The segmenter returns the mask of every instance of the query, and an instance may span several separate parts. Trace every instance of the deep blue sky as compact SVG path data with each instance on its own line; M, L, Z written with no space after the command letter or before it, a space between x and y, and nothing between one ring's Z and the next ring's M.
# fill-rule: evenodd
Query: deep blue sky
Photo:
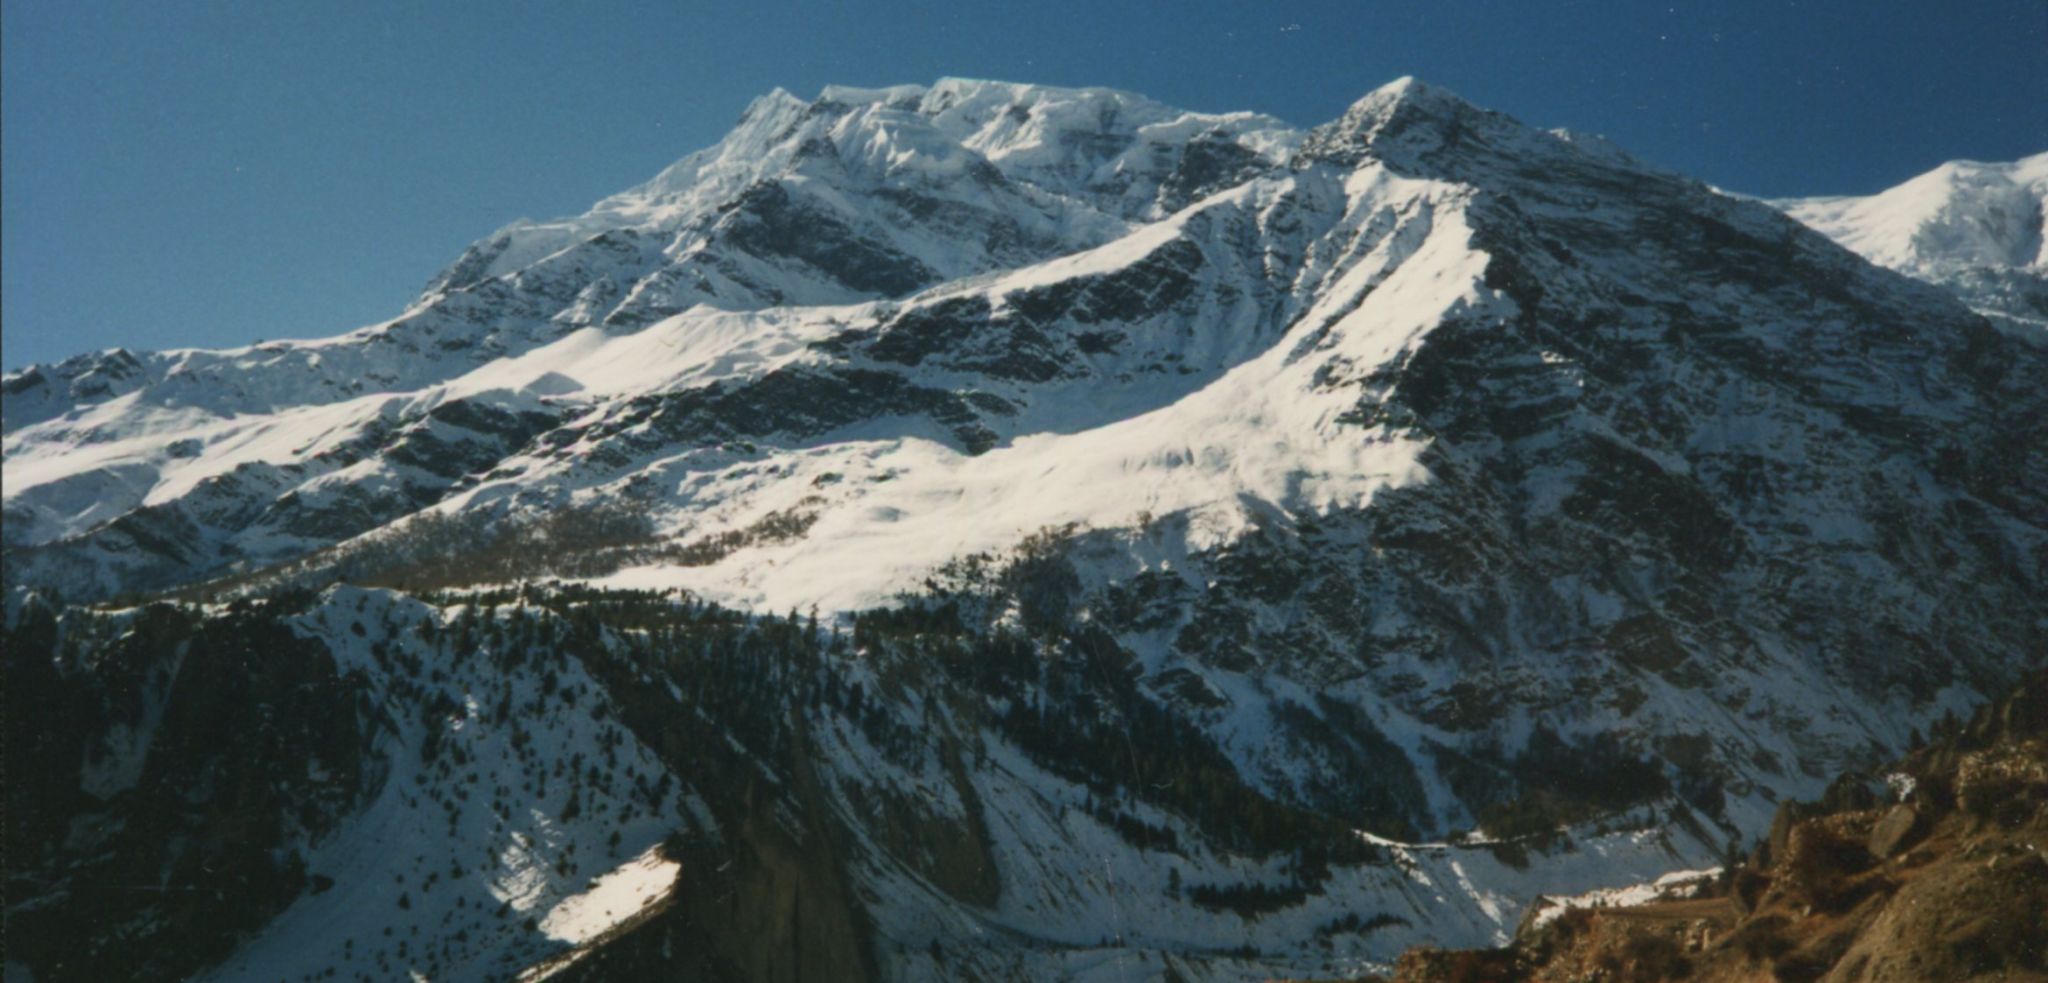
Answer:
M272 3L2 0L0 86L4 364L13 367L107 345L156 348L331 334L393 315L464 245L512 219L573 213L721 136L750 98L777 85L809 97L825 83L882 84L957 75L1132 89L1189 109L1257 109L1305 126L1332 118L1362 92L1411 73L1533 123L1602 132L1641 156L1734 189L1769 195L1872 192L1951 158L2007 159L2048 148L2048 4L2038 0L1774 2L1254 2L1250 0L754 3Z

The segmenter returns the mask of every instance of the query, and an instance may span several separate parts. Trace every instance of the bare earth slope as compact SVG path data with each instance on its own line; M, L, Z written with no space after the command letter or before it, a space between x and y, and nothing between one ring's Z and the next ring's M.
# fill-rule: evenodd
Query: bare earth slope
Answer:
M1417 951L1404 956L1393 979L1401 983L1473 979L1557 981L1593 978L1615 981L1801 981L2048 980L2048 676L2036 675L2017 692L1980 711L1960 731L1951 725L1888 772L1891 796L1870 791L1867 776L1845 777L1818 806L1787 801L1767 843L1717 879L1706 898L1609 907L1580 907L1518 936L1512 948L1482 952Z

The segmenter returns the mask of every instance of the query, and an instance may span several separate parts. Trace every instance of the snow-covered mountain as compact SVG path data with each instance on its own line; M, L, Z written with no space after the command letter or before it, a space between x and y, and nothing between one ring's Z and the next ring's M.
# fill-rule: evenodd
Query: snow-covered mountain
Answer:
M65 543L50 562L67 564L83 550L91 559L40 579L83 585L159 586L230 565L263 565L380 525L445 498L454 482L491 464L595 402L662 390L682 373L702 381L762 368L772 342L800 345L838 316L831 308L1077 253L1129 235L1143 223L1283 159L1299 137L1269 118L1182 113L1128 94L948 80L929 88L830 89L809 105L779 91L752 104L728 139L574 219L515 225L470 248L401 318L330 340L272 343L234 351L102 352L11 374L5 380L8 545ZM27 464L35 448L66 449L54 470ZM624 344L610 344L682 311L685 318ZM719 313L759 312L777 331ZM564 373L567 360L586 361L582 379Z
M521 966L601 979L682 967L708 975L800 978L823 964L877 978L1322 975L1373 967L1420 940L1471 946L1506 937L1528 901L1701 865L1840 769L1885 759L1917 727L2001 689L2048 650L2048 337L1973 313L1924 249L1891 273L1771 208L1644 165L1600 140L1538 130L1404 78L1308 133L1259 116L1187 114L1125 93L966 81L758 99L726 140L576 218L513 225L472 246L400 318L339 337L217 352L93 353L3 380L9 660L9 767L63 793L8 803L31 846L9 884L48 944L21 958L41 976L391 974L490 979ZM237 689L262 706L296 692L322 727L193 696L266 650L288 664ZM1908 209L1790 205L1825 231L1885 229ZM162 894L89 902L114 870L153 870ZM2036 157L2000 173L2038 192Z
M1950 287L1972 305L1997 319L2037 328L2048 327L2048 240L2044 240L2044 209L2048 209L2048 151L2009 163L1951 162L1878 194L1860 197L1814 197L1775 202L1780 208L1877 264Z

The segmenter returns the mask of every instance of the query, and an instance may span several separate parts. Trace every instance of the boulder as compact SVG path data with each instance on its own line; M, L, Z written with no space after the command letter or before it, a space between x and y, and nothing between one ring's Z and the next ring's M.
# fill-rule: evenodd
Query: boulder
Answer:
M1874 826L1866 842L1866 846L1871 855L1880 860L1886 860L1896 855L1911 844L1921 830L1920 813L1910 805L1902 804L1893 807Z
M1775 814L1766 841L1766 862L1772 864L1780 863L1787 855L1787 849L1793 828L1801 821L1817 813L1813 806L1790 799L1781 801Z

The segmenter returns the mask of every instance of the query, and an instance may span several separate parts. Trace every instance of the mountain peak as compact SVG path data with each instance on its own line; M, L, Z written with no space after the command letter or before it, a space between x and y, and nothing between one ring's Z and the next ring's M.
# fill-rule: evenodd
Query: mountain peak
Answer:
M2048 245L2043 242L2044 214L2048 214L2048 152L2009 162L1950 161L1872 196L1789 199L1777 203L1780 208L1875 263L1917 275L1951 275L1972 269L2048 272ZM2039 301L2023 305L2032 311Z
M1401 116L1418 115L1441 119L1448 119L1466 113L1476 113L1481 111L1449 90L1426 83L1411 75L1398 78L1373 90L1353 103L1341 117L1329 126L1353 132L1381 129Z
M881 108L911 111L928 118L946 117L979 123L1016 107L1028 111L1037 105L1137 108L1145 118L1178 115L1181 111L1134 93L1103 87L1063 87L989 79L946 76L930 84L907 84L873 87L834 84L825 86L813 104L850 109Z
M1350 166L1368 157L1386 157L1386 151L1403 144L1418 152L1456 141L1457 137L1481 120L1506 117L1479 109L1450 91L1404 75L1371 91L1351 105L1339 119L1314 129L1302 150L1303 160L1324 161Z
M766 93L751 100L736 123L736 129L760 124L764 120L777 119L803 110L809 103L787 90L778 86Z
M1353 109L1365 106L1414 101L1448 103L1464 106L1470 105L1448 90L1430 84L1412 75L1404 75L1381 85L1353 103Z
M871 87L831 84L822 88L815 104L836 104L852 106L877 104L891 106L916 107L929 91L927 87L919 84L904 84L880 87Z

